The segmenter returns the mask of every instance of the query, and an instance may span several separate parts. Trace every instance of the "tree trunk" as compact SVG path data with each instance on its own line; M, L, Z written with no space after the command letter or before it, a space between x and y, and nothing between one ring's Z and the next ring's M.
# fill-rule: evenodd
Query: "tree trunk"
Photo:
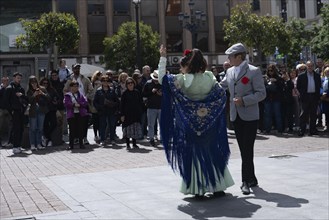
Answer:
M50 67L51 58L54 46L52 43L47 49L48 59L47 65L47 69L45 77L47 77L47 78L51 76L49 75Z

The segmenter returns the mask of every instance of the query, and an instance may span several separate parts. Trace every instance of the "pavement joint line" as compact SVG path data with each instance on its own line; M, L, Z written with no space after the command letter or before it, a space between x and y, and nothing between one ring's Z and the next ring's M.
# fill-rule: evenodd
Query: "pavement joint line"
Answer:
M146 168L155 166L167 166L163 150L160 151L149 146L140 145L146 149L151 149L151 153L143 154L130 154L123 150L125 144L121 144L121 149L101 148L95 148L87 154L81 153L71 153L64 151L62 146L51 150L49 154L27 154L26 157L11 157L11 150L0 149L1 163L1 178L3 173L7 183L16 198L20 201L13 187L14 185L23 186L25 191L30 192L31 190L24 187L25 184L23 180L27 179L36 190L42 194L42 198L36 198L51 204L47 199L49 195L45 192L50 190L42 182L39 177L49 177L67 175L78 174L82 173L87 174L93 173L127 169L139 167ZM285 140L280 137L270 135L266 136L257 134L257 136L268 137L268 139L262 140L256 140L255 149L255 157L263 156L267 157L273 153L279 156L278 152L282 154L293 154L306 151L317 151L323 149L328 150L328 136L319 137L304 137L303 139L290 137ZM231 158L235 158L239 159L239 153L234 137L229 139L231 150L232 151ZM7 199L7 193L3 194L2 180L1 182L1 191L9 209L10 203ZM53 166L63 167L63 170L48 172ZM125 160L125 164L119 161L111 162L115 159ZM81 163L84 159L88 159L80 166L73 163ZM315 147L306 146L310 143L315 143ZM15 176L16 170L22 170L17 174L21 176ZM93 162L96 158L101 158L94 163ZM2 164L5 164L6 168L2 169ZM106 168L99 168L104 165ZM63 165L68 163L68 167ZM31 179L30 174L34 174ZM41 188L37 185L41 183ZM30 169L30 173L26 172ZM15 184L11 186L11 182ZM11 173L8 177L8 172ZM304 144L297 144L302 142Z

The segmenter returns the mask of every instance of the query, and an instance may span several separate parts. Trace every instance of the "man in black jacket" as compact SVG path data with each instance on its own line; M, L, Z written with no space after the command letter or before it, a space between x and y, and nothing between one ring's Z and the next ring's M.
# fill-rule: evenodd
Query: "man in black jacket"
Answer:
M309 121L309 136L318 134L316 127L317 107L320 99L320 95L321 79L319 74L314 71L314 65L312 61L307 61L306 65L307 67L307 71L299 75L297 81L297 88L300 94L301 105L302 111L300 117L300 129L298 135L303 137L306 129L306 125Z
M148 136L150 140L150 144L155 147L155 127L160 120L161 114L161 107L162 91L161 86L158 81L158 72L156 69L151 75L151 80L148 80L143 89L143 97L147 97L147 110L148 132ZM161 136L160 139L161 141Z
M10 119L10 116L6 108L5 109L4 98L4 94L6 89L9 84L9 78L6 76L5 76L1 78L0 93L0 134L1 132L2 134L1 130L2 131L1 129L4 128L5 125L7 125L7 128L6 130L11 130L9 129L8 128L9 123ZM0 138L0 149L2 146L1 135ZM9 138L9 135L8 136Z
M22 74L18 72L17 72L13 74L13 80L6 89L5 91L4 98L5 96L4 103L5 107L12 116L13 120L12 119L13 128L12 132L13 138L12 136L13 144L13 153L16 154L21 153L21 148L22 140L24 125L24 112L28 104L28 101L25 92L25 90L21 87L20 83L22 78Z

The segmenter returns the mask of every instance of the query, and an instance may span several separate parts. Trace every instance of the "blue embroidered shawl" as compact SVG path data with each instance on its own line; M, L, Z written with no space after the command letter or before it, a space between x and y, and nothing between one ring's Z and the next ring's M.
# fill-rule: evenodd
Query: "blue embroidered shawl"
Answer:
M225 108L226 98L225 91L217 84L213 87L211 91L204 100L197 101L193 101L186 97L174 84L175 77L169 74L164 76L162 83L162 100L160 128L167 159L174 171L179 171L188 188L191 182L192 162L195 167L200 166L203 175L206 181L206 185L216 186L216 177L220 180L220 174L224 175L224 171L227 165L230 154L227 135L226 125ZM197 171L197 178L198 186L201 187L201 181L203 177Z

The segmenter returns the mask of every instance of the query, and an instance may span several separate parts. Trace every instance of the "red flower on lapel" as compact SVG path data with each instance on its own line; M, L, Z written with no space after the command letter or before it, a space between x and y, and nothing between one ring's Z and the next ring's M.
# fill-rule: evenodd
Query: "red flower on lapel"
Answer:
M250 81L248 77L247 78L246 76L242 78L241 81L245 86L249 81Z

